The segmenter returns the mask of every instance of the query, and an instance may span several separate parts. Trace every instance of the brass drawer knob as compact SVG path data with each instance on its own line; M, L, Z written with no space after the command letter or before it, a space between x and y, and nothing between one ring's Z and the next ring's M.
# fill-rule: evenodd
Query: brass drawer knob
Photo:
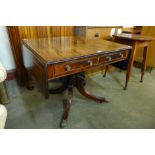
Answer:
M72 69L70 65L66 65L65 68L66 71L71 71L71 69Z
M109 60L106 61L111 61L113 59L109 56L108 56L105 58Z
M121 58L125 57L124 56L123 53L120 53Z
M92 60L88 60L88 63L91 67L93 65L93 61Z

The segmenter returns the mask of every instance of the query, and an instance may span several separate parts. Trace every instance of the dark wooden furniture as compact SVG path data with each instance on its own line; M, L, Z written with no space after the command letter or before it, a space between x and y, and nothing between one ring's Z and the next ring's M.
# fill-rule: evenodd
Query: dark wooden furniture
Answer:
M9 37L12 50L13 56L15 61L16 69L17 80L20 85L22 85L24 83L25 79L25 74L26 74L22 59L21 44L19 31L17 26L8 26L7 28Z
M122 26L76 26L75 29L75 34L78 36L83 36L89 38L98 38L106 40L110 40L111 36L110 35L111 30L114 28L117 30L120 28L122 28Z
M16 70L17 80L20 85L24 85L26 80L25 78L26 76L26 72L23 64L22 55L21 40L24 38L35 38L50 37L67 36L73 36L74 34L74 26L7 26L8 34L10 39L10 43L11 45L14 58L16 67Z
M105 98L92 95L84 89L85 84L85 77L84 72L89 69L91 69L98 66L111 64L115 62L121 61L127 59L129 51L132 50L130 46L120 44L108 41L97 39L88 39L80 37L55 37L51 38L25 39L23 40L23 44L30 50L29 54L31 55L32 65L28 67L25 65L28 70L29 74L26 75L30 76L33 75L37 81L40 86L42 91L46 98L48 98L49 94L54 93L61 93L67 89L68 93L67 98L64 105L64 112L61 123L61 126L67 118L71 104L71 100L73 92L73 87L76 87L79 92L86 97L100 103L108 101ZM56 89L49 89L48 82L59 78L63 85Z
M123 33L132 34L140 34L141 32L141 30L123 30Z
M135 26L131 27L123 27L122 32L122 33L135 34L141 34L142 28L142 26Z
M155 38L151 37L144 36L136 34L126 34L124 33L120 34L116 34L114 35L114 39L112 39L116 42L132 46L133 47L130 58L128 61L130 61L126 63L126 61L122 61L121 63L117 63L113 65L121 69L127 69L126 76L125 88L124 88L126 91L128 84L128 82L132 72L132 69L136 53L137 48L143 47L144 48L143 55L142 65L141 72L141 78L140 82L143 82L143 79L146 68L147 51L148 46L151 41L155 40ZM103 76L105 76L108 69L108 67L106 67L105 71L105 75Z

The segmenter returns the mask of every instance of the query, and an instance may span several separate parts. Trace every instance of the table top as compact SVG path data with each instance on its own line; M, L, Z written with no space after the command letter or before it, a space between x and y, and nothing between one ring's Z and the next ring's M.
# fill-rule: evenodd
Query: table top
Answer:
M83 37L76 37L72 36L74 37L62 37L44 38L28 39L24 39L22 40L24 45L29 49L30 49L32 53L38 57L39 57L46 63L57 63L63 61L64 61L81 58L89 56L97 55L111 52L115 52L125 50L131 49L133 47L125 45L113 42L100 39L90 39Z
M112 36L119 38L130 40L141 41L151 41L155 40L155 38L154 37L139 35L141 34L132 34L122 33L120 34L115 34Z

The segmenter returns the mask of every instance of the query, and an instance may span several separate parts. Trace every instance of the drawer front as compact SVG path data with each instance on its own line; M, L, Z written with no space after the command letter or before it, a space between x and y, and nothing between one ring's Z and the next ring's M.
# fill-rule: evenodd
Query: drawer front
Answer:
M97 57L93 58L87 59L89 58L85 59L83 59L79 61L80 60L68 62L56 64L54 66L54 75L58 75L67 74L72 72L75 73L73 72L78 72L89 68L93 66L97 65L98 61L98 58Z
M128 51L120 51L122 52L106 55L108 56L101 56L99 60L99 63L106 63L104 64L115 62L122 59L122 60L126 59L128 55Z

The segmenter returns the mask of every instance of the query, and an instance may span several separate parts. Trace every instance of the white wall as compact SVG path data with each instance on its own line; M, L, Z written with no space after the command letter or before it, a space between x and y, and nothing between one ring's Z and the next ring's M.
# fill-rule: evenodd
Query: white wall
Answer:
M9 39L7 32L7 30L5 26L0 26L0 61L4 66L6 69L6 70L10 70L15 69L15 65L12 53L10 44Z

